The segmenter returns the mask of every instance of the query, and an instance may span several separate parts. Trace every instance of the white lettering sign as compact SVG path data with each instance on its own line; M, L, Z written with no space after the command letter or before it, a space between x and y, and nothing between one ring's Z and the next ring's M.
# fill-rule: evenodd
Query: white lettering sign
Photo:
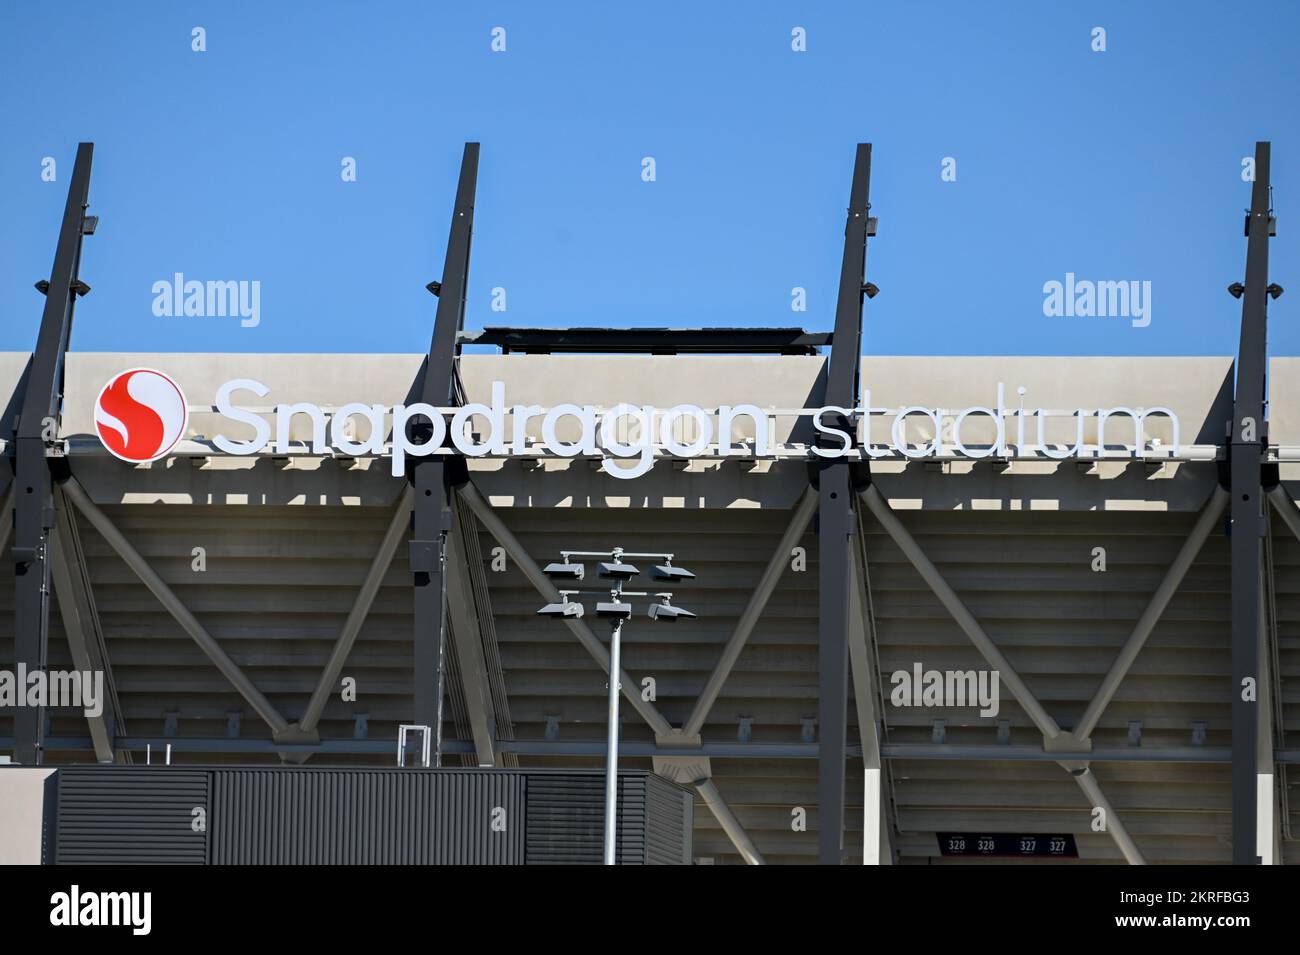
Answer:
M665 408L621 403L604 409L593 405L509 405L504 382L491 382L489 402L442 408L423 403L392 406L352 402L331 410L309 402L279 403L269 410L249 403L269 395L271 389L257 380L239 377L218 387L214 410L226 420L242 425L240 437L228 437L219 426L211 445L224 454L294 453L388 456L394 477L406 474L407 459L447 453L475 457L541 456L602 458L601 469L613 478L632 479L648 473L657 457L698 458L752 457L905 458L955 457L973 460L1025 456L1059 460L1082 455L1089 432L1100 457L1114 450L1138 457L1177 457L1180 439L1178 418L1170 408L1027 409L1022 406L1007 408L1003 383L997 383L991 403L956 410L913 405L894 409L871 406L871 392L864 389L859 406L766 410L750 403L709 409L686 403ZM147 388L101 398L101 437L113 453L127 460L154 460L170 438L155 435L159 413ZM788 430L801 431L804 443L774 441L778 418L794 419ZM1146 434L1151 418L1163 417L1170 442ZM1058 425L1073 443L1048 434L1053 419L1074 419L1072 428L1063 420ZM872 423L883 418L885 442L873 441ZM146 440L136 441L133 431L150 427ZM1026 440L1029 423L1036 440ZM126 449L143 448L135 458Z

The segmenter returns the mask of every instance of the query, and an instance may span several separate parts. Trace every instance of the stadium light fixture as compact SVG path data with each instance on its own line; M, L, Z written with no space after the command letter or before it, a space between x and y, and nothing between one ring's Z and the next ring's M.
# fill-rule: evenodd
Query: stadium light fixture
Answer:
M599 575L603 578L621 581L627 581L640 574L639 569L633 565L623 562L620 555L615 555L614 560L599 563Z
M585 579L585 565L577 563L571 563L567 558L562 562L554 562L546 565L543 571L547 576L553 579L580 580Z
M650 605L647 615L653 620L660 622L671 623L682 618L695 618L697 614L671 604L671 594L667 593L656 594L661 599L659 603Z
M597 603L597 616L622 620L630 619L632 615L632 605L619 600L612 594L612 600Z
M566 600L562 602L549 603L537 611L537 615L561 618L580 618L584 615L585 609L581 603Z
M663 564L653 566L653 577L658 580L675 581L694 579L696 575L692 572L683 568L673 566L670 559Z
M596 615L611 622L608 667L608 720L605 801L604 864L613 865L616 860L618 725L621 684L621 635L624 624L633 616L633 606L624 598L648 596L643 592L624 591L625 583L641 573L637 567L624 561L625 555L662 562L654 565L654 577L664 580L688 580L696 577L692 572L672 565L673 554L647 553L628 554L622 547L608 551L561 551L562 561L549 564L543 569L548 578L582 580L585 575L584 565L573 562L572 557L605 558L598 563L600 577L611 581L607 591L560 590L560 602L549 603L538 611L539 615L565 620L582 617L584 606L571 598L578 593L598 594L605 598L596 602ZM695 614L671 604L672 593L655 594L659 601L649 607L648 616L655 621L672 622Z

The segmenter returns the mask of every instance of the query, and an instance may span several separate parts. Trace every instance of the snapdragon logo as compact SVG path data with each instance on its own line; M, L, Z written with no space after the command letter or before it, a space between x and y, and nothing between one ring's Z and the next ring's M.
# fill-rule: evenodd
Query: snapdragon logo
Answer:
M115 456L125 461L139 463L156 460L168 454L183 436L188 418L186 399L179 386L168 376L152 369L137 368L120 373L106 384L96 399L94 417L97 432L106 449Z
M75 883L68 892L56 892L51 897L50 923L54 926L129 926L136 936L148 935L151 930L151 892L82 892Z

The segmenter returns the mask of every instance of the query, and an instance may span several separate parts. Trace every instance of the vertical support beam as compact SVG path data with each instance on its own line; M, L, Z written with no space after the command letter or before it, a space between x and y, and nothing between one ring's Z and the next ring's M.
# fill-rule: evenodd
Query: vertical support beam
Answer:
M846 458L822 459L818 465L819 517L819 814L818 857L822 865L838 865L842 863L845 796L847 714L848 624L851 585L853 520L850 463ZM835 423L845 431L854 434L850 417L858 392L862 315L862 302L869 218L870 144L858 144L852 181L825 404L839 408Z
M1261 472L1265 446L1264 403L1267 347L1268 243L1271 225L1270 204L1270 143L1257 141L1251 207L1245 224L1248 244L1232 430L1229 438L1231 491L1232 723L1232 839L1234 864L1257 864L1257 743L1259 712L1259 606L1264 518ZM1244 691L1247 684L1255 685L1252 694Z
M499 758L495 748L495 738L497 723L487 665L484 655L481 629L470 576L472 572L464 548L464 542L472 531L465 528L460 513L453 507L453 537L449 542L446 562L448 603L447 614L451 624L451 630L476 757L480 766L498 765Z
M1273 675L1269 616L1267 612L1265 582L1261 576L1259 595L1259 712L1256 746L1257 799L1256 852L1262 865L1279 864L1276 841L1278 835L1275 792Z
M853 578L850 602L850 656L856 712L863 754L864 773L863 846L863 865L893 864L892 835L884 789L877 703L878 697L876 662L868 638L870 611L866 600L867 588L862 546L854 548L853 563Z
M451 528L450 489L464 470L463 460L448 462L442 455L415 460L411 467L411 482L414 489L411 550L414 593L414 722L431 727L434 734L434 765L440 765L445 642L446 564L446 541ZM419 400L434 407L447 407L454 403L456 340L464 319L479 152L479 143L465 143L464 151L441 282L431 286L438 296L434 330Z
M13 527L13 520L15 505L15 495L12 483L7 493L4 497L3 503L0 507L0 555L7 551L9 540Z
M846 773L848 633L850 614L852 518L848 465L838 463L822 470L820 478L819 565L819 864L838 865L842 863Z
M22 403L16 434L14 539L12 552L15 565L15 659L30 672L46 669L50 588L49 541L54 521L53 479L45 453L49 422L58 420L62 402L64 356L70 340L75 298L89 290L80 282L79 271L93 156L93 143L80 143L78 149L45 301L43 316ZM18 763L33 765L41 764L45 713L43 707L18 707L15 716L15 756Z

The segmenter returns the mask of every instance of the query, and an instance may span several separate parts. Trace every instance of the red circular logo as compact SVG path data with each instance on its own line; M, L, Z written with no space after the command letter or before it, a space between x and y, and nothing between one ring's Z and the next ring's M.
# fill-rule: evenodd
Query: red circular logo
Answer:
M95 426L101 441L110 453L126 462L139 463L154 461L168 454L184 435L188 417L186 398L177 383L165 374L149 368L136 368L118 374L105 385L96 401L94 415Z

